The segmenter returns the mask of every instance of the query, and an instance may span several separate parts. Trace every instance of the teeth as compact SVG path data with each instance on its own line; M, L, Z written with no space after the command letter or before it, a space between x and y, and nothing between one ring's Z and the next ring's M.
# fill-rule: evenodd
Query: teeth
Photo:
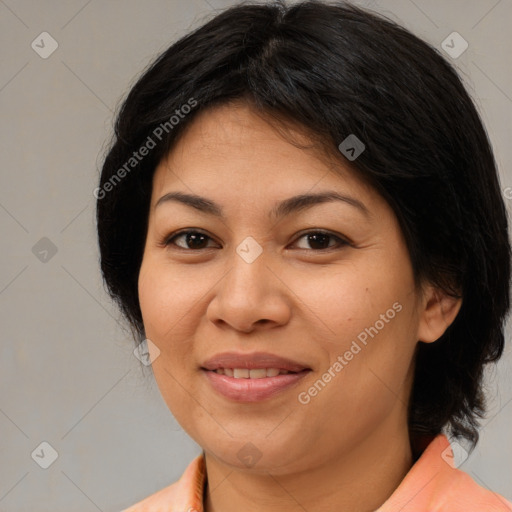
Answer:
M249 372L249 378L253 379L266 378L266 369L251 369Z
M225 375L230 377L239 378L246 378L257 379L269 377L274 377L280 374L286 374L291 373L286 370L282 370L275 368L252 369L236 368L232 369L228 368L222 368L215 370L217 374Z

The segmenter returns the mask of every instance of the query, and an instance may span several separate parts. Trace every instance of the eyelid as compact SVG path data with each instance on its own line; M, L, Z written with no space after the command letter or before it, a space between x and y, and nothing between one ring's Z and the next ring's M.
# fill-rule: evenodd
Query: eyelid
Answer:
M352 246L354 245L352 241L347 237L322 228L308 228L307 230L301 231L298 234L293 243L295 243L300 239L305 236L309 234L320 234L328 236L337 240L339 246L347 245ZM332 247L318 250L308 249L317 252L328 251L337 247ZM307 248L302 250L308 250Z
M347 246L354 246L353 242L347 237L322 228L309 228L299 232L292 243L293 244L297 243L302 238L310 234L319 234L328 236L336 240L337 242L334 246L321 249L300 249L298 250L320 253L338 249ZM201 234L215 242L215 239L205 231L199 228L185 228L165 236L158 244L161 247L166 248L171 245L179 250L194 252L199 252L205 250L211 249L211 247L207 247L200 249L188 249L181 247L174 243L171 243L172 240L182 235L193 233Z
M207 237L211 240L215 242L215 239L209 234L203 230L199 228L185 228L164 236L161 240L159 240L157 245L161 247L165 248L171 245L180 250L195 252L207 249L211 249L211 247L206 248L202 249L186 249L170 242L181 235L185 235L189 233L194 233L201 234Z

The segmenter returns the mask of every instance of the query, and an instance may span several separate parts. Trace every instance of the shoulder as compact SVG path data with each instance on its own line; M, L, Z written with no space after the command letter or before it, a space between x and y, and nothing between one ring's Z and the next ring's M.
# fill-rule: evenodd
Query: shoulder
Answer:
M178 481L149 496L126 509L121 512L167 512L172 510L171 505L175 500L178 490Z
M502 496L479 485L469 474L457 469L453 470L440 475L436 482L436 490L433 504L443 511L460 511L505 512L512 512L512 503L507 500Z
M468 474L454 466L454 455L449 440L443 435L439 435L432 441L395 491L385 503L379 508L377 512L395 512L399 509L403 512L417 512L421 510L432 512L512 512L512 503L508 501L502 496L481 486Z
M190 463L178 481L162 489L124 510L121 512L203 512L203 506L202 500L205 480L205 463L202 452Z

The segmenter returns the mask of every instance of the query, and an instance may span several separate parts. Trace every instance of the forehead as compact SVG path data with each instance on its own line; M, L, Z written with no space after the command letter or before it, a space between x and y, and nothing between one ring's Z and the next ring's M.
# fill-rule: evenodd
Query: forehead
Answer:
M267 116L261 114L245 103L240 102L232 104L218 106L198 113L194 119L184 130L168 155L157 167L153 183L153 196L160 195L170 188L218 195L248 192L255 196L263 191L266 196L274 189L290 195L317 187L324 188L334 188L343 191L351 190L360 194L374 194L371 189L341 155L336 157L327 153L324 148L314 143L309 133L304 129L290 123L269 123Z

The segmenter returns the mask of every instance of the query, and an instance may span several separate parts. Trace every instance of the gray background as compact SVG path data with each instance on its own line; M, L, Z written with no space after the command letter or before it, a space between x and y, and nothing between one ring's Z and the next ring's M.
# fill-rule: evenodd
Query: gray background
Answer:
M118 511L176 480L200 449L180 428L163 402L147 368L143 370L132 352L134 345L101 285L95 234L93 194L106 141L111 133L113 114L135 78L157 53L181 36L235 1L205 0L46 1L0 0L1 65L0 70L1 153L0 226L2 245L0 272L0 385L0 512ZM503 189L512 185L511 165L512 74L510 69L512 4L511 0L431 0L385 0L359 2L389 16L439 48L450 32L458 31L470 45L455 61L485 121L499 164ZM487 375L491 408L476 449L461 467L480 483L512 500L512 349L509 341L503 361ZM42 469L30 454L45 440L58 452L58 457L48 469ZM30 45L44 30L50 33L60 46L45 60ZM50 455L39 448L39 461Z

